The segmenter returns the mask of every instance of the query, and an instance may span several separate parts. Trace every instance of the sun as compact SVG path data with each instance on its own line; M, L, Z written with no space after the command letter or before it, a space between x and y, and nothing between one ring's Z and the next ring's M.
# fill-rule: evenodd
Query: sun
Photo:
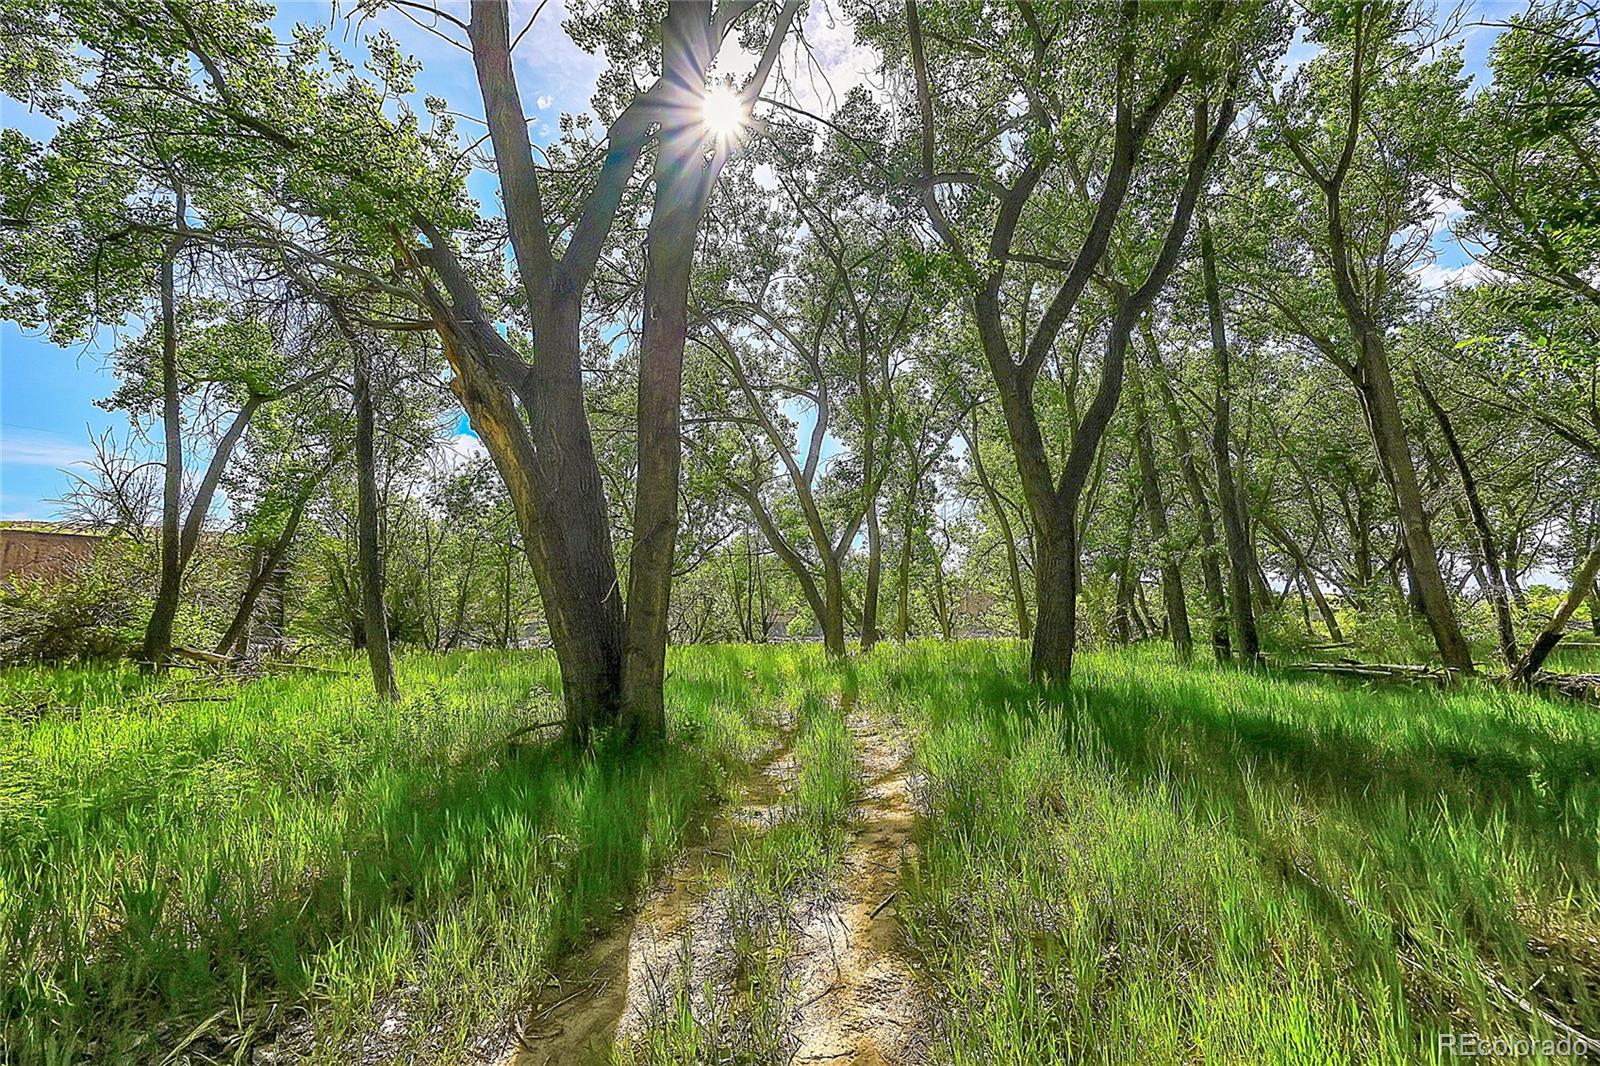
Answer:
M739 94L725 84L708 87L702 102L702 113L703 123L708 132L721 140L726 140L739 131L746 121L744 106Z

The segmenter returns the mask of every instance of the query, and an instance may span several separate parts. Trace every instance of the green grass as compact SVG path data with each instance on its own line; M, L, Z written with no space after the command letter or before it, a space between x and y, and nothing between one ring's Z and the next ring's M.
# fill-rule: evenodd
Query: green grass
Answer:
M192 1047L218 1059L248 1061L249 1045L280 1026L315 1045L320 1061L345 1061L388 1020L382 1054L451 1062L471 1037L508 1018L545 977L545 965L615 915L696 827L728 770L770 742L772 696L807 665L808 651L773 656L725 648L678 653L670 686L672 742L664 751L575 753L506 737L559 713L548 656L484 653L403 659L403 700L387 708L371 699L360 675L275 678L219 689L178 681L149 685L128 670L15 671L4 674L0 738L0 1043L17 1063L156 1061L195 1031Z
M1072 690L1043 697L1018 681L1021 653L1007 647L923 648L873 661L865 685L895 692L919 736L927 817L919 861L908 873L907 928L928 976L951 1062L1431 1062L1439 1031L1555 1035L1487 985L1497 979L1586 1033L1600 1032L1600 880L1596 871L1600 721L1591 708L1476 687L1365 690L1348 684L1173 665L1162 648L1082 655Z
M661 1015L649 1019L643 1034L618 1049L614 1061L631 1066L673 1066L684 1063L786 1063L787 1022L796 1004L786 965L793 948L799 911L814 897L825 895L845 853L846 831L860 786L860 775L840 693L849 682L849 666L816 670L801 690L792 748L779 764L793 766L793 776L779 800L777 817L770 823L737 827L724 882L713 890L724 893L726 932L734 972L729 982L696 981L686 951Z
M1600 1032L1600 721L1593 708L1470 684L1449 691L1178 665L1159 646L1082 654L1070 689L1044 693L1026 684L1016 644L886 646L846 667L827 667L814 647L676 649L668 686L672 741L660 751L571 753L513 733L558 714L548 656L483 652L401 660L402 701L378 705L361 678L310 674L218 687L179 678L153 683L126 669L0 672L0 1062L160 1062L177 1048L201 1061L248 1061L256 1043L298 1040L314 1061L460 1062L477 1038L516 1017L562 956L620 915L657 870L697 836L742 769L792 728L797 768L773 825L738 833L727 877L742 969L741 993L709 1006L689 989L630 1056L649 1061L776 1058L783 1042L787 906L836 878L860 777L839 698L847 691L913 735L923 819L898 908L935 1016L937 1053L947 1062L1433 1062L1438 1032L1552 1035L1492 987L1498 981L1585 1033Z

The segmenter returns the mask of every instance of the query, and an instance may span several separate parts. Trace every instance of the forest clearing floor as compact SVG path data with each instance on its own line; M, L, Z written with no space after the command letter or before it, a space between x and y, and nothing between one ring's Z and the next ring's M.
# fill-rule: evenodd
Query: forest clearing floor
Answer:
M908 1063L1438 1062L1441 1033L1504 1040L1600 1034L1600 721L1591 706L1471 681L1452 686L1360 685L1344 679L1175 661L1164 646L1084 651L1068 688L1033 686L1015 642L890 645L837 664L815 647L674 649L669 744L650 749L602 743L581 751L527 732L559 710L550 657L480 652L401 659L402 700L375 702L357 675L149 681L130 667L11 671L1 682L0 731L0 1041L18 1065L456 1063Z
M705 839L687 848L678 862L649 890L635 912L572 959L529 1015L509 1063L513 1066L556 1066L563 1063L602 1061L618 1037L638 1028L651 1002L659 999L665 977L683 952L698 953L696 970L703 970L718 939L716 933L737 824L760 826L776 806L794 772L791 731L756 765L741 786L738 804L719 811Z
M855 706L847 692L809 701L796 730L748 776L737 801L718 815L715 828L648 892L637 913L576 957L527 1022L514 1066L607 1061L663 1063L728 1052L757 1061L882 1064L921 1061L927 1049L927 1015L896 916L900 871L917 823L909 780L912 748L898 730Z

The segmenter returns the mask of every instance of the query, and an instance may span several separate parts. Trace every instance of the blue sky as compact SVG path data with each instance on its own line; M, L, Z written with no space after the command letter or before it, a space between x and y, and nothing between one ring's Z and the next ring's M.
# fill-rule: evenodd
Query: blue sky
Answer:
M104 366L115 337L104 330L95 343L62 348L7 321L0 324L0 519L50 518L56 509L53 503L71 484L70 467L90 455L90 434L110 430L124 438L130 430L124 417L99 410L94 403L112 392L116 383ZM520 85L534 140L550 140L559 114L584 110L604 60L578 51L559 29L562 12L551 2L517 53ZM362 27L363 35L382 26L423 63L417 93L443 97L462 115L482 112L469 57L390 11ZM850 42L847 27L838 24L820 2L814 1L806 26L807 36L824 65L860 65L863 58ZM328 23L330 7L324 0L289 0L279 4L275 25L284 37L296 21ZM1467 266L1469 259L1441 227L1429 280L1441 280ZM35 136L47 135L49 124L0 95L4 123ZM1494 29L1470 30L1466 43L1467 70L1481 77ZM1519 3L1481 3L1469 21L1497 21L1522 8ZM496 210L493 178L479 172L470 185L488 211ZM515 32L535 9L531 0L514 0L511 21ZM350 48L359 48L356 35L340 20L333 31ZM462 121L463 136L477 137L471 122Z

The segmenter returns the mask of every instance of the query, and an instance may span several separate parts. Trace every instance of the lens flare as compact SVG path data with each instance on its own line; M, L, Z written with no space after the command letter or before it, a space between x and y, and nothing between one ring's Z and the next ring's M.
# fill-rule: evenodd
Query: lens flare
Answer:
M736 133L745 123L744 107L739 95L727 86L711 86L707 91L703 100L702 111L703 123L708 132L720 139L727 139Z

